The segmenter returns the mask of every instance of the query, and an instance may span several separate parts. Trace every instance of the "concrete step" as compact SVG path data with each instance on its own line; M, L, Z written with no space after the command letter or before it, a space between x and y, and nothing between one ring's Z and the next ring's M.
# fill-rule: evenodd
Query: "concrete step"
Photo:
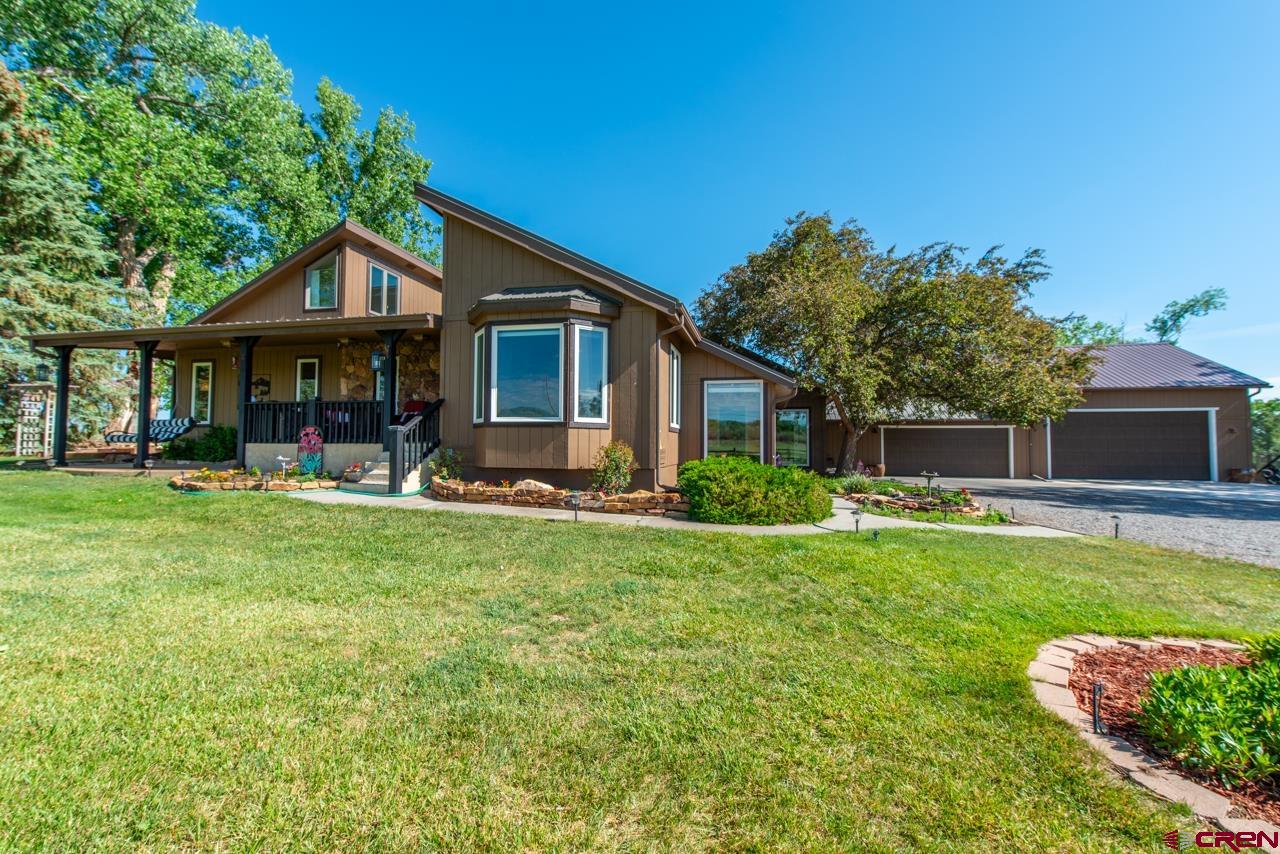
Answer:
M387 482L379 483L370 483L363 481L353 483L351 482L344 482L338 488L343 491L371 494L387 494L389 490Z

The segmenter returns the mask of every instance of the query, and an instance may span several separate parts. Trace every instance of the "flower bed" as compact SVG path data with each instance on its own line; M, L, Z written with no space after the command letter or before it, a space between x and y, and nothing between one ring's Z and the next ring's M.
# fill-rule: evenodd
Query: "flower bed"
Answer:
M1251 780L1228 779L1203 767L1204 762L1192 763L1186 751L1172 753L1161 746L1144 723L1144 704L1149 706L1153 681L1185 673L1184 668L1235 668L1251 664L1250 657L1239 650L1179 643L1173 644L1150 644L1145 649L1121 645L1076 655L1068 685L1082 711L1091 711L1093 683L1102 681L1104 688L1101 716L1111 733L1135 745L1167 767L1193 779L1221 795L1257 818L1280 823L1280 793L1272 776ZM1227 732L1220 722L1200 727L1200 734L1210 745L1222 740L1231 745L1244 744L1248 741L1237 732ZM1191 705L1194 711L1205 713L1222 707L1222 698L1197 698ZM1266 751L1256 745L1244 751L1251 758L1265 757ZM1222 714L1223 719L1238 718L1247 723L1247 718L1224 708ZM1224 681L1228 674L1224 672L1216 681Z
M312 475L301 475L295 468L286 473L274 472L265 478L259 471L238 469L218 470L204 468L194 471L185 471L169 479L170 486L176 489L195 492L244 490L261 491L288 491L337 488L339 482L325 473L320 476Z
M868 478L855 476L848 478L832 478L827 481L837 493L844 494L847 499L862 506L866 512L935 522L956 515L956 521L989 524L1001 524L1011 522L1003 512L992 509L986 511L967 489L949 490L906 484L894 481L873 481ZM853 487L846 492L844 485Z
M430 489L433 496L439 500L497 504L501 505L563 509L574 509L575 495L580 511L656 516L677 515L682 516L688 512L688 504L678 492L655 493L642 490L614 495L591 491L574 492L531 480L522 480L513 485L495 485L480 481L444 480L433 476Z

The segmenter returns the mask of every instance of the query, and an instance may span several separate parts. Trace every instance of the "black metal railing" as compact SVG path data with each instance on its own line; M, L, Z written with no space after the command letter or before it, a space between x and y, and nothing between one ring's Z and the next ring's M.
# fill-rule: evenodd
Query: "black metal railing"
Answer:
M246 411L245 442L250 443L287 443L296 442L303 426L318 426L325 444L376 444L382 442L382 402L367 400L341 401L310 400L257 402L243 404Z
M386 428L385 446L389 453L389 493L396 494L401 492L404 480L412 470L421 465L423 460L440 445L440 410L444 400L440 399L430 404L420 413L402 425L392 425Z

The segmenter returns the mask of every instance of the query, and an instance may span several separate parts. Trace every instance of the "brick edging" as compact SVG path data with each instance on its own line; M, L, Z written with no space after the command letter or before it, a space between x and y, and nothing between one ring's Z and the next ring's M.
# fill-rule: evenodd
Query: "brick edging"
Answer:
M1239 651L1243 646L1225 641L1157 637L1148 639L1120 638L1090 634L1080 634L1054 640L1039 647L1038 654L1026 669L1033 691L1040 704L1073 726L1082 739L1106 758L1118 773L1161 798L1186 805L1201 819L1230 832L1253 831L1280 832L1280 828L1266 821L1231 817L1232 804L1229 799L1189 779L1164 768L1140 750L1118 736L1094 734L1091 716L1079 708L1069 682L1076 654L1123 644L1138 649L1149 649L1164 645L1181 646L1194 649L1202 646Z

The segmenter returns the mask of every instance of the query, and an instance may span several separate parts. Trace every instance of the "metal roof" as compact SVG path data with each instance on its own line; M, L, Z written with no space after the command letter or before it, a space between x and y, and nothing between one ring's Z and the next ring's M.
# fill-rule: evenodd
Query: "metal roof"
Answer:
M545 286L531 286L513 287L479 298L478 303L533 301L557 298L574 299L603 304L608 303L618 305L618 301L578 285L547 285Z
M1173 344L1160 342L1102 345L1095 348L1094 373L1085 387L1091 389L1115 389L1245 387L1270 387L1265 381L1185 350Z

